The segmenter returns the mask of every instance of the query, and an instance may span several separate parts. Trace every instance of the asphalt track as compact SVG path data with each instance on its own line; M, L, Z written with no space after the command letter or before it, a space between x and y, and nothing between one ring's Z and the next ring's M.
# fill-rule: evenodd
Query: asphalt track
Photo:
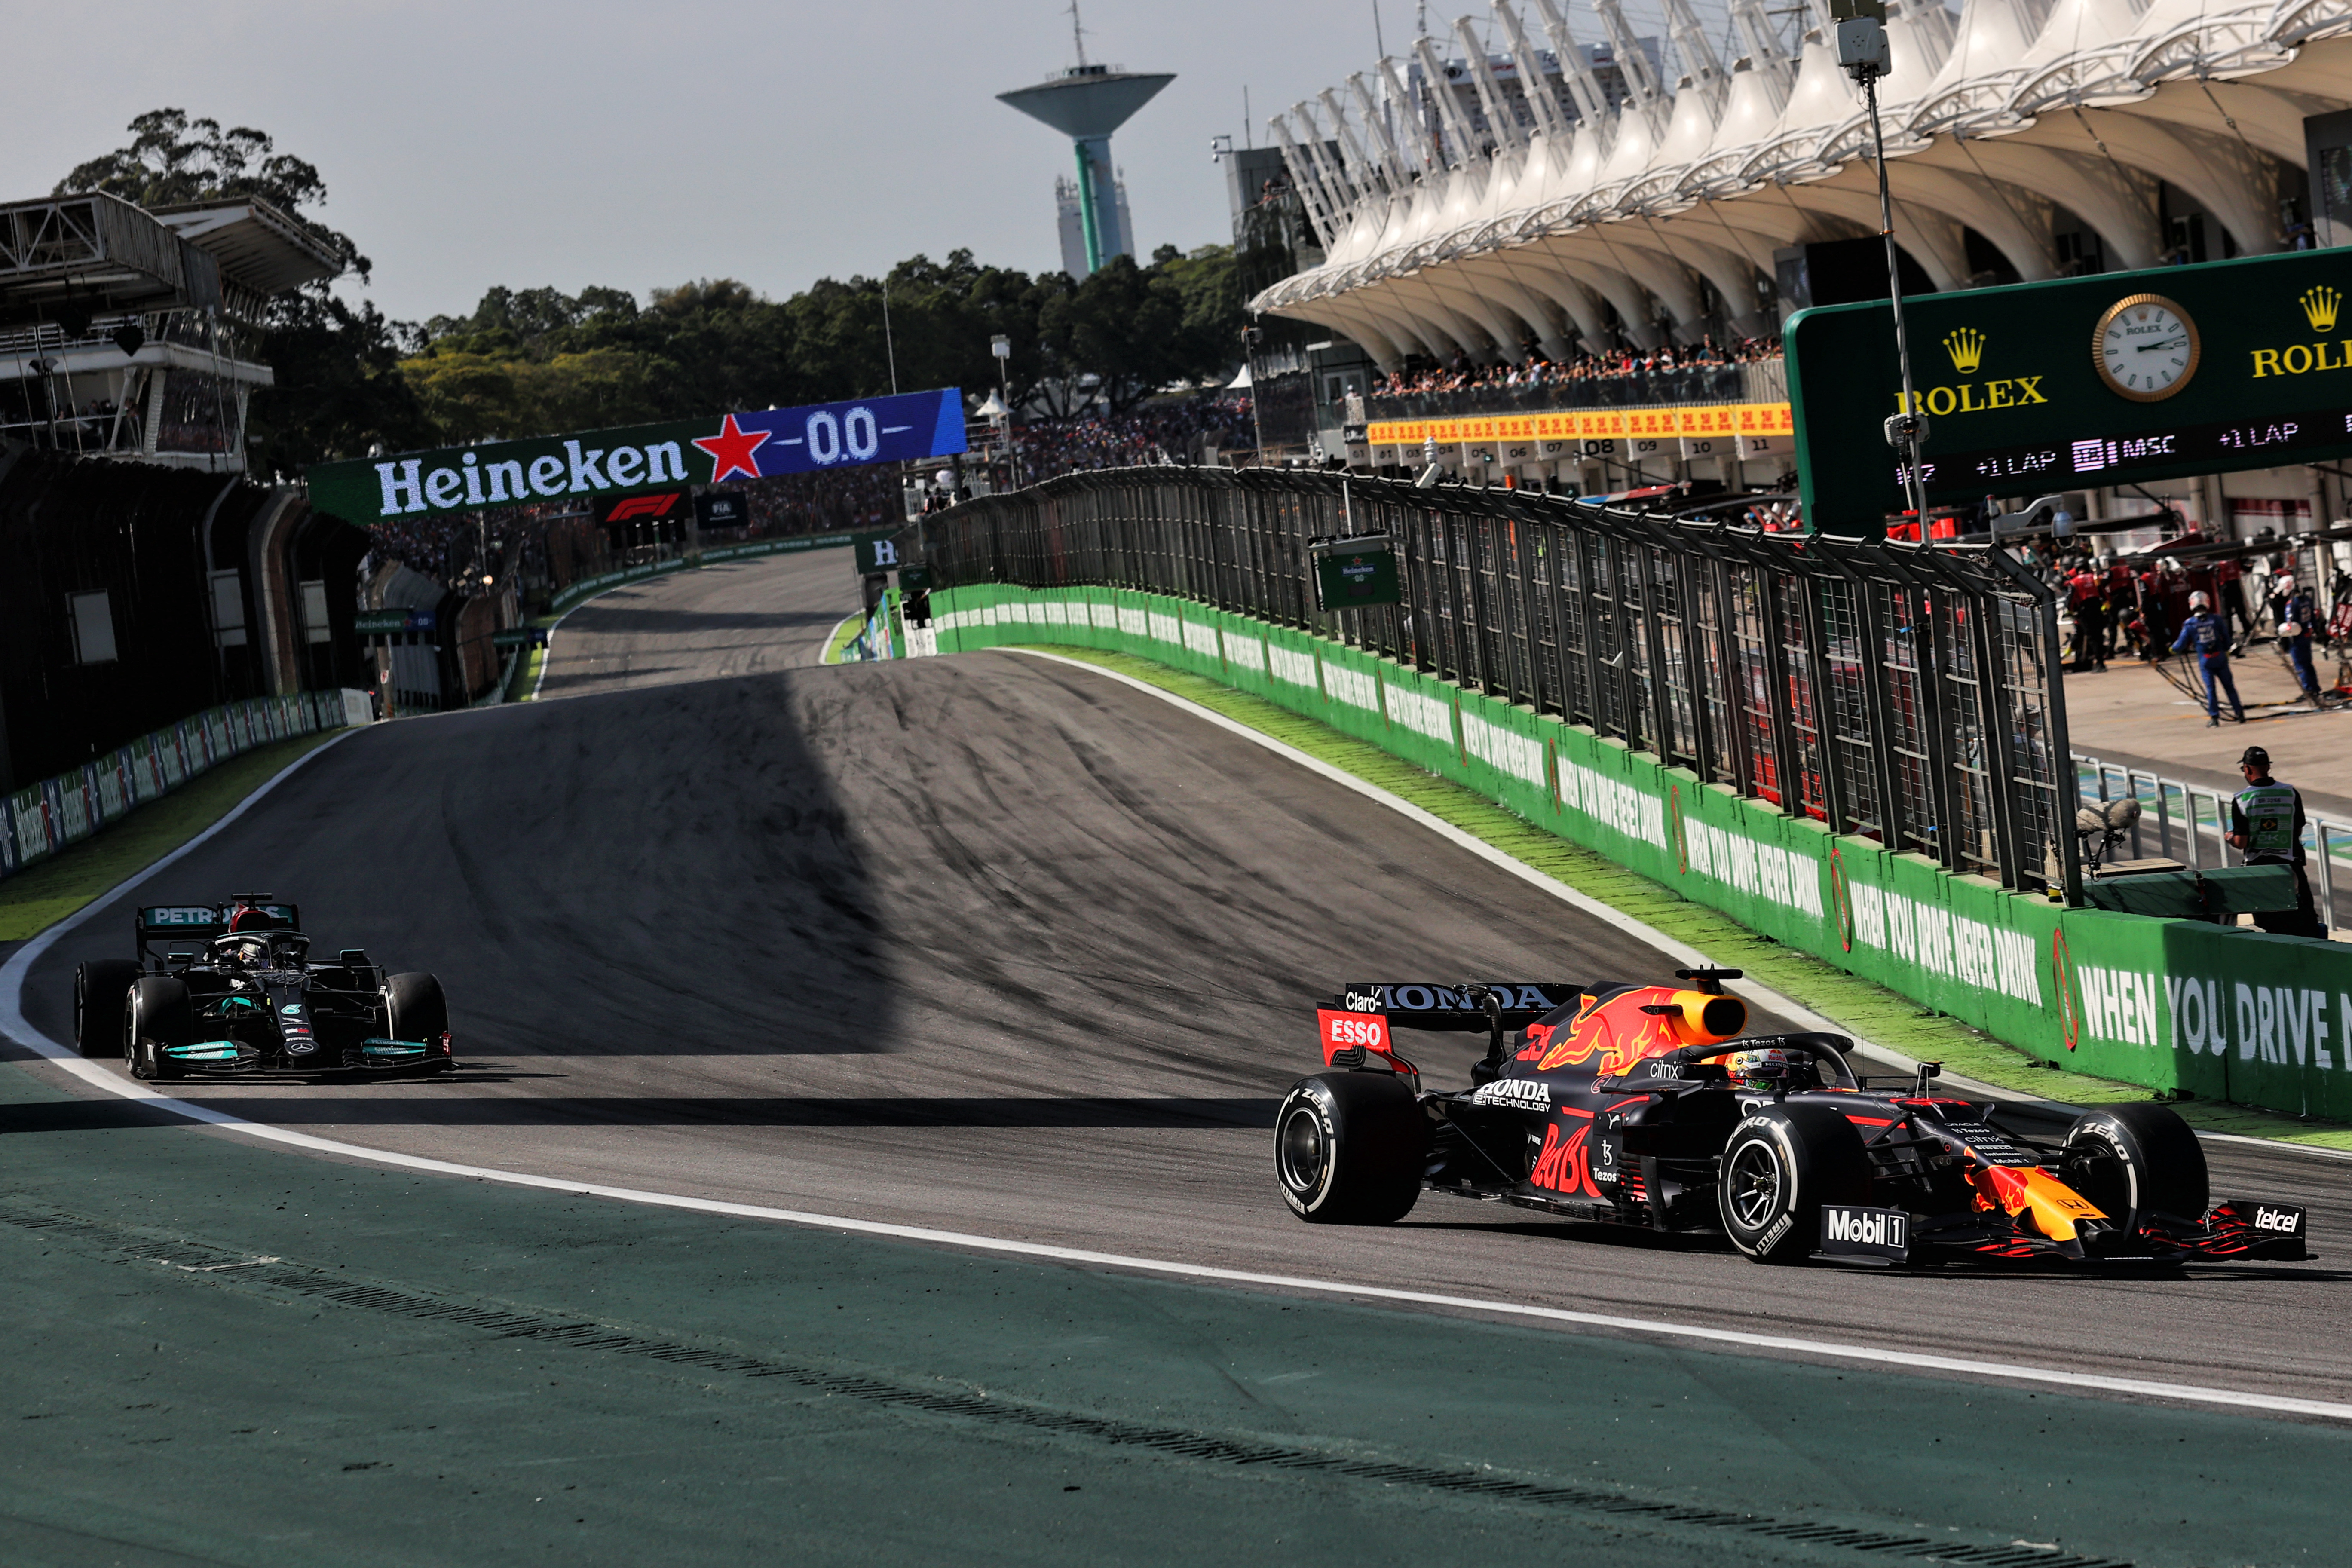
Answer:
M1298 1226L1273 1190L1266 1128L1282 1089L1315 1061L1311 1005L1349 978L1651 978L1671 962L1356 795L1095 673L1008 654L816 668L825 633L856 605L845 557L832 553L704 568L584 605L557 632L541 703L378 725L331 749L152 884L136 888L34 965L25 1002L31 1023L67 1038L71 963L121 950L132 901L190 901L255 885L300 901L313 936L442 976L465 1069L440 1081L359 1085L263 1079L173 1086L184 1097L240 1116L384 1150L598 1183L1296 1275L2341 1401L2352 1399L2342 1274L2331 1258L2163 1279L1760 1269L1718 1247L1624 1235L1432 1196L1401 1226L1367 1232ZM2352 1235L2347 1168L2296 1153L2213 1145L2215 1190L2305 1204L2323 1255ZM1423 1052L1433 1082L1462 1075L1474 1046Z

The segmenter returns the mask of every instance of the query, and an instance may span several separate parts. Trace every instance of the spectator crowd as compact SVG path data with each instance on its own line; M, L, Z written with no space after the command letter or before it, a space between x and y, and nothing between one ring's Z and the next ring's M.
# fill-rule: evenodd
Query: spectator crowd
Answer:
M1372 385L1370 396L1400 396L1502 387L1561 385L1780 359L1783 351L1778 337L1744 339L1718 345L1710 334L1696 344L1643 350L1613 350L1556 363L1531 350L1519 361L1474 366L1458 353L1449 366L1416 359Z
M1123 415L1086 415L1066 418L1036 421L1013 427L1011 437L1021 466L1020 483L1032 484L1071 471L1149 465L1161 461L1195 462L1208 447L1254 448L1255 444L1249 398L1205 395L1139 407Z

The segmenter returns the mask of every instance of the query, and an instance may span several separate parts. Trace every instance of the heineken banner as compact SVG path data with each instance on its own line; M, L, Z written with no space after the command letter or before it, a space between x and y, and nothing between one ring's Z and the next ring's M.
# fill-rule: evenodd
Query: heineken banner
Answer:
M593 431L312 466L305 474L313 509L362 525L398 516L434 515L492 506L640 490L667 483L705 485L878 462L918 460L967 450L961 392L950 388L887 397L736 414L651 426Z
M1581 729L1327 639L1161 595L1097 587L1042 590L982 584L931 592L932 626L941 653L1021 643L1073 643L1132 653L1262 696L1475 790L1536 824L1782 942L1973 1026L2034 1056L2098 1077L2302 1113L2352 1118L2352 945L2255 934L2210 923L2054 906L1859 837L1841 837ZM2066 1099L2065 1080L2053 1078L2049 1092Z

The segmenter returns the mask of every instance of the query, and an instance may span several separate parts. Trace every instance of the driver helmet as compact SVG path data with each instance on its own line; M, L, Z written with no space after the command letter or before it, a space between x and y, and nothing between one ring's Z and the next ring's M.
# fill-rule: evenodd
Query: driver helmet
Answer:
M1732 1052L1723 1059L1730 1079L1747 1088L1760 1089L1784 1085L1793 1086L1808 1077L1809 1061L1801 1055L1778 1047L1765 1047Z
M271 945L266 939L257 936L249 937L226 944L222 954L231 964L242 969L257 971L270 967Z
M2201 609L2209 607L2210 602L2208 595L2200 590L2190 594L2189 604L2192 609Z

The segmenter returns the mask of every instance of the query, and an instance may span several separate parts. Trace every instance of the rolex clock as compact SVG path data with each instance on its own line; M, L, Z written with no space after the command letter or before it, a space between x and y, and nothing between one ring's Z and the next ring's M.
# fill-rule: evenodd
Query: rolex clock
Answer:
M2099 319L2092 342L2093 362L2103 383L2118 395L2136 402L2158 402L2183 390L2198 368L2201 347L2195 324L2179 304L2157 294L2131 294L2111 305Z

